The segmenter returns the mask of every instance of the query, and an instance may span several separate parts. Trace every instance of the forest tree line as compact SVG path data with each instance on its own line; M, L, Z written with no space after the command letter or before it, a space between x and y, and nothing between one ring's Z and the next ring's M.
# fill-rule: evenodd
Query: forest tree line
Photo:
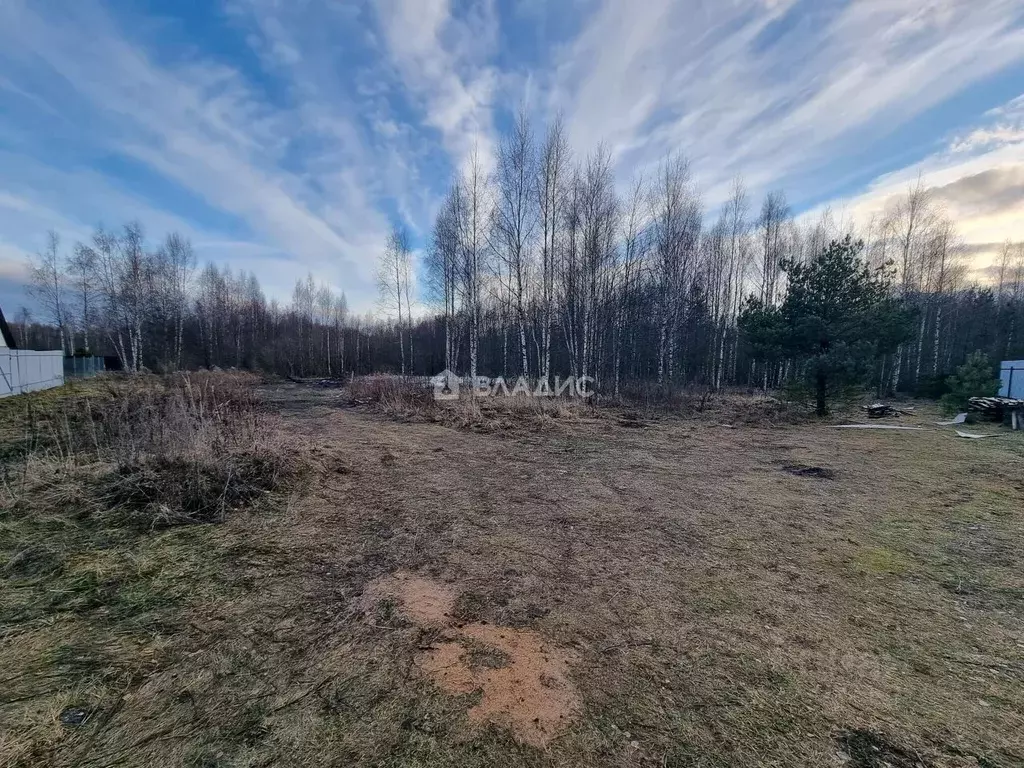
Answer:
M449 188L418 260L405 227L396 226L379 261L380 313L363 317L349 312L345 295L308 277L297 280L290 304L267 299L255 275L209 264L200 269L189 241L174 233L151 245L137 223L95 233L90 242L63 248L58 234L50 233L47 248L31 260L31 290L40 315L23 308L10 320L21 345L116 355L125 371L213 367L251 368L298 376L324 376L381 371L426 375L448 369L469 375L592 376L607 394L641 381L662 387L739 385L771 389L798 375L797 366L752 344L740 319L754 311L781 306L787 294L787 267L808 263L851 234L857 259L881 278L888 296L905 310L906 332L890 347L878 347L863 383L882 392L928 392L972 352L980 349L994 360L1024 357L1024 243L1006 243L986 285L970 281L970 256L950 219L920 182L857 234L835 225L828 213L812 224L795 222L782 191L754 202L739 179L716 216L706 209L685 159L669 156L649 178L635 178L624 191L616 185L609 154L601 148L582 159L571 155L562 125L556 121L539 138L523 115L500 143L490 171L476 154Z
M753 309L781 308L787 294L789 273L850 239L853 251L895 306L889 317L900 319L901 333L877 347L872 374L863 381L882 393L931 391L972 352L979 349L995 360L1024 355L1024 243L1005 243L988 285L970 280L971 252L958 235L955 224L920 180L859 233L836 225L828 211L812 224L796 222L781 190L753 202L738 179L727 201L713 217L704 204L684 158L668 156L649 178L634 178L623 192L615 182L609 154L601 148L584 158L573 158L558 120L539 138L522 114L500 144L489 173L476 155L451 185L440 208L425 253L422 299L435 309L427 330L401 307L415 274L408 236L400 226L391 236L380 274L382 303L396 320L396 343L403 358L407 349L428 349L431 362L443 351L444 367L460 372L550 379L554 375L595 376L604 392L618 393L623 382L656 382L662 387L743 385L771 389L800 374L795 360L778 359L752 343L739 320Z

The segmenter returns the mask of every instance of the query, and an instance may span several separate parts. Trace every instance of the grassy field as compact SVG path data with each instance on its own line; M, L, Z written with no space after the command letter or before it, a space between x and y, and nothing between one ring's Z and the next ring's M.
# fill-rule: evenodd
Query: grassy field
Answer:
M1024 442L1018 434L974 442L950 432L857 432L790 417L768 401L735 399L667 412L558 405L421 407L393 393L374 398L317 386L263 383L238 374L196 375L174 379L107 380L0 402L3 490L0 530L0 766L722 766L983 767L1024 765Z

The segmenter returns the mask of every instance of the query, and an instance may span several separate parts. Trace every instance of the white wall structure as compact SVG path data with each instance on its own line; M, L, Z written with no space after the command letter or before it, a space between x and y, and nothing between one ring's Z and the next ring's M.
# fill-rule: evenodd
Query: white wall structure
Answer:
M12 349L3 344L0 348L0 397L57 387L64 385L63 352L59 350L49 351L41 351Z
M1001 364L1001 370L1000 374L1001 384L1000 396L1009 398L1024 399L1024 360L1019 360L1015 361L1003 361Z

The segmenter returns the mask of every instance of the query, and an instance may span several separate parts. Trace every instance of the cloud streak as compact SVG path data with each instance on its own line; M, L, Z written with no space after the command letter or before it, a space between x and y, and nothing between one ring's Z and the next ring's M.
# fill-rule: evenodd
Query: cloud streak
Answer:
M1024 98L1016 98L988 112L976 126L965 134L950 136L943 147L918 162L876 178L861 193L829 203L858 226L865 227L919 179L931 192L933 200L955 221L980 275L996 257L1006 240L1024 241L1024 134L1016 129L1024 115Z
M323 154L305 158L303 163L324 162L315 181L281 165L291 146L309 131L299 111L273 110L254 93L236 69L208 62L193 62L177 67L160 66L140 48L126 41L114 22L99 7L76 4L73 11L45 16L36 5L14 2L0 12L8 36L6 48L28 66L45 65L48 77L37 83L37 93L57 98L55 83L66 84L88 105L89 115L96 125L91 137L101 148L138 162L218 210L240 218L254 236L266 238L316 271L325 272L328 264L336 266L359 290L368 291L373 275L363 254L378 247L387 229L386 218L370 203L357 179L351 178L343 161L332 162ZM333 125L336 137L345 130L341 123ZM313 130L323 130L323 123L312 122Z
M674 3L658 0L639 5L607 0L564 56L556 90L558 102L568 102L572 137L579 150L606 139L625 167L650 165L667 152L678 149L691 157L712 202L723 198L734 175L743 174L752 188L761 190L774 186L797 187L795 197L811 197L801 187L825 164L879 139L974 84L1024 60L1024 35L1018 3L1006 0L964 3L953 0L893 0L886 2L792 2Z

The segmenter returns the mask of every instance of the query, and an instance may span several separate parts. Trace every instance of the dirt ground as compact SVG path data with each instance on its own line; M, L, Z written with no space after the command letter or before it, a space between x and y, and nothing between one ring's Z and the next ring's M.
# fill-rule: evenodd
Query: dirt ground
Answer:
M596 411L485 433L400 421L345 405L340 391L283 383L263 388L275 431L311 463L311 474L274 511L230 516L223 522L154 532L128 551L80 553L68 567L94 576L118 572L117 598L4 623L0 643L0 765L92 766L854 766L1024 766L1024 439L962 440L950 430L903 432L837 430L825 425L724 426L717 417L634 417Z

